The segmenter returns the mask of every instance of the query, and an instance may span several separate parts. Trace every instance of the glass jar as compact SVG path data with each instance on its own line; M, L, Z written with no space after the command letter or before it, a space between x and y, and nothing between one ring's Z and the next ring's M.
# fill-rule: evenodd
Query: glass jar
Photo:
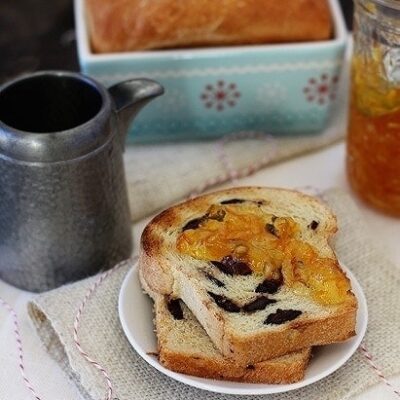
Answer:
M355 0L354 29L354 44L351 75L352 79L349 124L347 142L347 171L351 186L360 197L372 206L391 214L400 216L400 0Z

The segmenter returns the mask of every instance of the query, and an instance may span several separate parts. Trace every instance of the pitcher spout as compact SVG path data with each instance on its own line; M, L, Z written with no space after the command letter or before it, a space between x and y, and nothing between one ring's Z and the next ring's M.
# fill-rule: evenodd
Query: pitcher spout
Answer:
M110 87L108 90L113 99L120 124L120 132L124 139L130 124L139 112L148 102L164 93L164 88L158 83L149 79L133 79L116 84Z

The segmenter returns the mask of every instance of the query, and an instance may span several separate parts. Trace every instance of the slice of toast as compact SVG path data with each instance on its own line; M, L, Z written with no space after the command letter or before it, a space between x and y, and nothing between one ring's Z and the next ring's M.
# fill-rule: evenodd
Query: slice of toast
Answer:
M153 294L155 316L154 320L158 341L158 356L161 363L167 368L176 372L205 378L254 383L281 384L293 383L303 379L311 356L311 348L305 349L270 360L244 366L239 365L230 359L225 358L215 347L202 327L191 312L181 300L169 300L167 296Z
M263 361L315 345L327 344L345 340L355 334L357 302L348 279L340 267L328 241L337 229L335 217L327 207L315 198L290 190L254 187L232 189L209 194L180 204L161 213L150 222L142 234L139 267L141 279L153 292L182 300L193 313L219 351L226 357L243 366Z

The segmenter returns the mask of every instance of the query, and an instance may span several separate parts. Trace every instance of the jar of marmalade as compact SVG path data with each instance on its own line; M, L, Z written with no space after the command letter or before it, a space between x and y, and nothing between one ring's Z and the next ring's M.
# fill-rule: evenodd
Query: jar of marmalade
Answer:
M400 0L355 0L354 33L354 46L352 62L352 76L349 124L347 142L347 171L351 186L358 195L369 204L387 213L400 216Z

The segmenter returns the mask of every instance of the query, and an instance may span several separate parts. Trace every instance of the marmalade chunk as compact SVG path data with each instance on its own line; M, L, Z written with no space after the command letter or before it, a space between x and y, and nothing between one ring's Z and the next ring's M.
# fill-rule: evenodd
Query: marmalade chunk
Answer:
M185 229L179 236L176 243L177 250L181 253L201 260L219 262L226 257L231 257L250 266L252 272L268 279L279 279L283 276L285 285L292 288L298 295L310 296L315 300L323 304L338 304L346 300L350 285L348 280L340 269L336 260L332 259L319 257L317 250L299 239L300 226L290 217L278 217L264 212L253 202L247 202L243 204L212 205L195 229ZM224 218L215 218L216 214Z

